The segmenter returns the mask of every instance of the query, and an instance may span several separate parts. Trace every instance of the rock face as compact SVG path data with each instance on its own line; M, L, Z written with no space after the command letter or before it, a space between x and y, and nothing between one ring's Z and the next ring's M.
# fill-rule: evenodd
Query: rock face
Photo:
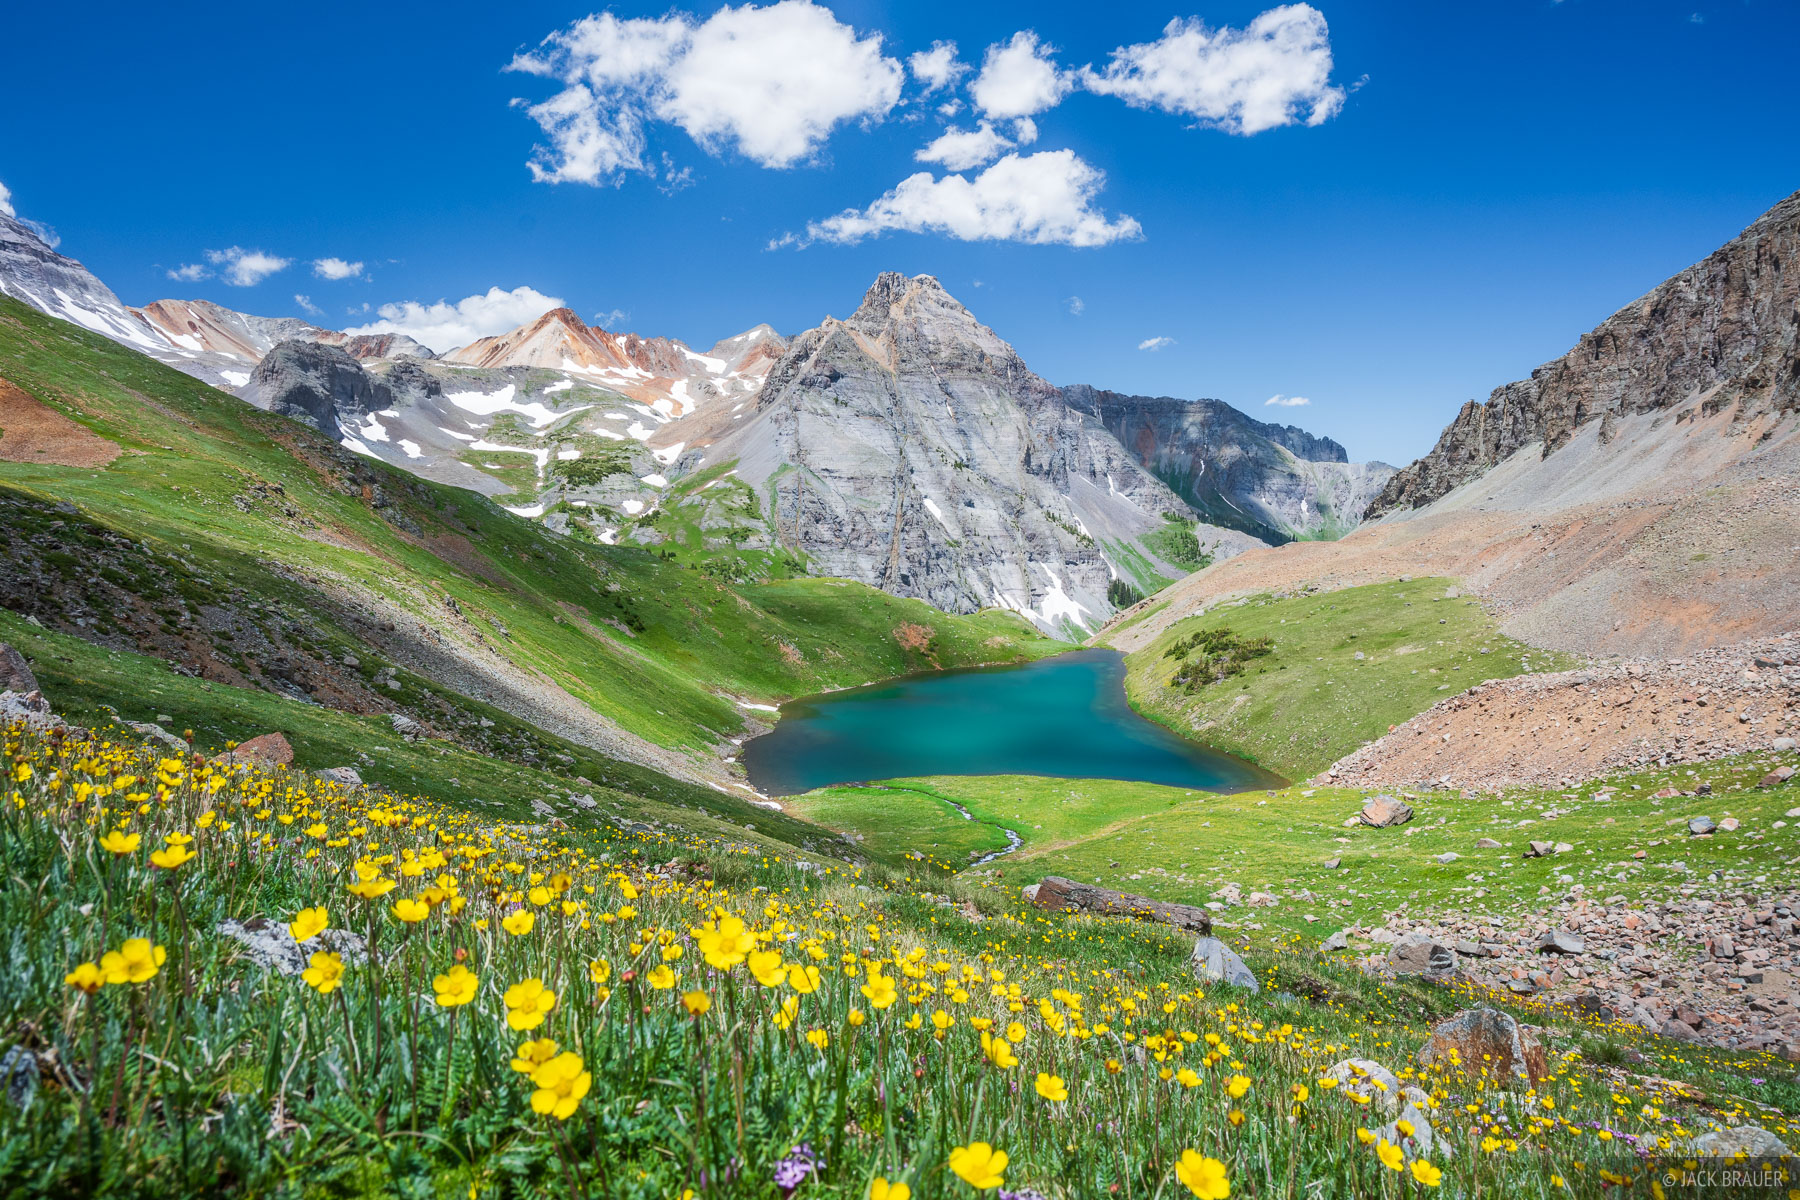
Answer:
M1200 934L1211 933L1211 917L1207 910L1193 906L1156 901L1149 898L1084 884L1063 877L1046 876L1037 886L1030 899L1039 906L1054 909L1065 909L1107 916L1125 916L1172 925Z
M995 605L1016 610L1047 631L1068 636L1097 626L1112 610L1107 587L1136 554L1171 579L1187 572L1159 557L1141 539L1165 527L1164 512L1190 518L1190 506L1136 462L1095 417L1072 406L930 276L880 275L848 320L830 319L794 339L757 396L755 415L683 468L736 462L738 475L767 497L769 519L781 544L809 555L818 573L851 578L958 613ZM1201 526L1200 539L1218 557L1261 543L1239 532Z
M1774 206L1733 241L1624 308L1587 335L1568 354L1535 370L1529 379L1497 388L1485 404L1468 401L1429 454L1392 476L1368 510L1370 516L1428 504L1528 447L1538 446L1545 457L1569 441L1577 429L1598 420L1603 443L1620 420L1633 415L1696 408L1702 417L1729 410L1738 418L1800 409L1800 275L1791 266L1800 255L1800 192Z
M1512 1016L1498 1010L1486 1007L1460 1012L1436 1026L1417 1056L1421 1065L1457 1064L1464 1073L1473 1075L1485 1071L1502 1080L1510 1079L1534 1085L1548 1076L1548 1056L1534 1034L1520 1026Z
M1075 384L1061 390L1071 407L1095 417L1143 467L1181 496L1207 522L1277 544L1298 538L1337 537L1356 527L1368 505L1395 471L1385 463L1351 463L1341 444L1294 427L1256 421L1221 400L1131 396Z
M1255 975L1237 954L1216 937L1202 936L1197 940L1191 959L1191 965L1197 978L1204 982L1222 983L1260 993L1260 985Z

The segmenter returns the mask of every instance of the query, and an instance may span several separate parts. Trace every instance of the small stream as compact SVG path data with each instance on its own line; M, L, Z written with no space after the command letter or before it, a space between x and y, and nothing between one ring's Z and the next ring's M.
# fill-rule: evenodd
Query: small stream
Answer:
M1023 838L1017 831L1009 827L996 825L1007 837L1009 843L1006 847L991 852L976 859L971 863L972 867L986 864L1014 852L1023 844ZM973 817L969 810L959 802L943 797L938 797L957 811L965 820L974 821Z

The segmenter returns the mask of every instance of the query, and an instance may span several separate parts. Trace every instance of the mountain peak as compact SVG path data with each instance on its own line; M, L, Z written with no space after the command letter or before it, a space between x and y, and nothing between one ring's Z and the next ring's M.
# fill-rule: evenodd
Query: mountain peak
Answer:
M860 318L881 320L893 315L895 309L921 297L940 299L959 309L963 307L947 294L936 277L926 274L910 277L895 271L886 271L879 274L866 292L852 320Z

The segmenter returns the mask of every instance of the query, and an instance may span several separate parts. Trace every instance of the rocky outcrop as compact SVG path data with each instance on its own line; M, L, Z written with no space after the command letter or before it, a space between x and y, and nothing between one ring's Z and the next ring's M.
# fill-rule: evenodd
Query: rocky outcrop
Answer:
M1060 876L1048 876L1027 890L1028 898L1040 907L1106 916L1120 916L1168 924L1200 934L1210 933L1212 928L1211 914L1206 910L1194 906L1158 901L1146 897L1081 883Z
M1505 1012L1485 1007L1463 1011L1436 1025L1417 1057L1420 1065L1452 1068L1466 1074L1484 1076L1499 1082L1515 1081L1534 1085L1549 1076L1548 1054L1534 1034Z
M1299 538L1336 537L1356 527L1370 502L1394 472L1384 463L1350 463L1342 445L1295 427L1257 421L1220 400L1130 396L1078 384L1060 389L1071 406L1096 418L1140 464L1183 498L1209 522L1276 544Z
M367 372L359 362L344 350L308 341L292 340L277 344L257 365L241 396L258 407L301 422L339 443L369 414L393 408L398 402L393 389Z
M1427 505L1524 449L1537 446L1546 457L1568 442L1578 429L1598 421L1602 443L1622 419L1639 414L1672 413L1678 422L1725 412L1744 419L1767 413L1800 410L1800 270L1800 192L1773 207L1730 243L1614 314L1562 357L1536 369L1528 379L1497 388L1485 403L1467 402L1430 453L1394 475L1369 508L1369 516Z
M1072 406L931 276L880 275L850 318L828 320L794 339L758 395L754 418L706 450L691 466L736 462L738 474L764 494L780 542L809 556L818 573L849 577L959 613L994 605L1019 611L1047 631L1068 635L1097 626L1112 609L1106 592L1131 553L1155 563L1167 578L1186 573L1143 547L1140 538L1167 525L1162 514L1191 515L1187 504L1135 462L1095 417ZM1220 556L1261 543L1231 530L1210 531Z

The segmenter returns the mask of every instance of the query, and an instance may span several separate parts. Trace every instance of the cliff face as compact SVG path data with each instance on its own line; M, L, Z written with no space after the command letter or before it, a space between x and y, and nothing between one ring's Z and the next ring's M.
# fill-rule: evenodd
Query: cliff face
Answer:
M1187 516L1189 506L1134 461L1095 417L1074 407L930 277L879 276L851 318L827 321L793 340L760 392L753 417L706 450L698 465L736 460L738 475L765 495L778 540L809 555L819 573L849 577L959 613L999 605L1022 612L1048 631L1069 632L1097 626L1112 609L1105 592L1117 569L1110 555L1145 552L1137 539L1165 525L1164 512ZM1224 553L1258 543L1212 530ZM1184 570L1161 562L1163 574L1178 577Z
M1562 357L1533 371L1531 378L1497 388L1485 403L1467 402L1430 453L1393 476L1370 507L1369 516L1428 504L1530 445L1541 443L1545 457L1567 443L1578 429L1598 420L1601 441L1610 441L1617 422L1628 416L1697 405L1697 417L1729 412L1737 419L1800 409L1800 192L1773 207L1730 243L1613 315Z
M1350 463L1342 445L1298 428L1258 421L1219 400L1129 396L1076 384L1061 391L1072 407L1095 417L1143 467L1185 499L1205 520L1271 542L1342 535L1356 526L1370 501L1394 471L1382 463Z

